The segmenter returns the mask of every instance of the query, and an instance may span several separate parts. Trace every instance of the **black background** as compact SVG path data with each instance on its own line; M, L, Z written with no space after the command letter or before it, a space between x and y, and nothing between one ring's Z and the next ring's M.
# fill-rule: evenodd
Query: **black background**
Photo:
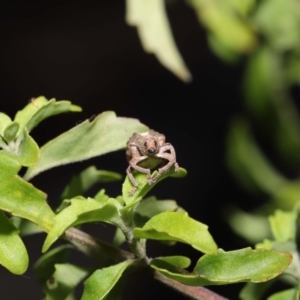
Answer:
M186 85L161 66L153 55L146 54L142 49L135 28L127 26L125 22L125 1L10 1L0 7L0 110L12 116L27 104L30 98L41 95L59 100L70 100L84 109L82 113L57 116L43 123L31 133L40 145L73 126L78 122L106 110L113 110L120 116L134 117L156 130L163 133L176 149L179 165L189 170L186 179L170 179L157 186L153 192L159 199L174 199L189 212L192 217L207 224L219 247L230 250L245 246L242 241L234 237L223 219L224 209L228 203L235 202L240 204L250 200L235 183L225 165L225 144L229 121L236 114L241 112L243 107L240 86L243 64L225 65L208 50L204 29L199 24L193 10L181 1L172 2L168 7L168 13L177 44L193 76L193 81ZM124 152L118 152L77 164L51 170L42 174L33 180L34 184L48 194L48 202L54 208L63 188L72 175L93 164L100 168L124 173L127 165ZM42 299L43 294L33 274L32 265L39 256L45 235L25 238L30 257L30 268L23 276L16 276L7 272L3 267L0 271L1 292L5 299ZM184 297L158 283L143 278L125 288L124 299L152 299L161 295L166 295L173 299L184 299ZM192 257L194 264L199 257L199 253L185 245L170 248L149 242L149 256L179 254ZM112 230L109 226L98 224L86 226L86 230L97 230L96 234L110 242ZM211 287L231 299L236 299L239 286ZM105 185L107 192L114 197L120 194L121 184ZM80 264L84 261L81 255L74 255L74 263Z

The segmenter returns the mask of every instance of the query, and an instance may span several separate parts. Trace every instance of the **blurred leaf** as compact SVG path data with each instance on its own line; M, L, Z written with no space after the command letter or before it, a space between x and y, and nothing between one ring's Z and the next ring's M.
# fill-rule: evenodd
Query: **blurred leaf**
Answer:
M235 207L228 211L226 215L226 219L233 230L237 234L244 238L248 241L252 243L256 243L260 241L265 238L271 237L271 232L269 224L267 217L257 214L252 213L247 213ZM243 224L243 226L240 225Z
M238 13L228 1L222 1L222 2L214 0L210 1L200 0L189 0L190 3L195 10L199 21L211 32L215 35L215 39L218 39L222 45L233 52L240 53L249 53L255 46L257 41L253 30L250 25L247 23L245 18L241 18Z
M10 218L10 220L13 224L19 231L20 232L20 236L25 236L43 232L43 230L35 224L30 221L19 217L14 216Z
M111 198L107 201L104 205L90 198L77 197L71 200L71 205L66 208L56 215L54 219L54 224L48 234L43 246L42 252L47 251L52 244L69 228L83 223L91 222L102 221L114 224L116 222L118 222L119 216L118 212L119 204L115 199Z
M254 300L265 299L263 298L262 298L267 289L273 284L275 279L265 282L257 283L248 282L245 286L244 286L239 295L239 298L242 300Z
M228 2L236 11L245 16L247 16L247 13L251 12L255 5L257 1L255 0L229 0Z
M227 161L229 166L239 181L246 187L251 190L255 189L259 189L267 193L272 195L288 182L286 178L279 173L271 164L266 157L261 151L257 145L250 131L249 126L244 119L238 118L240 119L235 119L231 126L228 137L227 146Z
M133 263L133 260L127 260L123 262L106 268L100 269L94 272L84 283L85 288L83 293L82 300L100 300L105 298L116 284L128 266Z
M283 242L291 240L291 241L295 241L296 237L296 225L297 213L296 211L286 212L280 210L276 210L274 214L274 215L269 216L269 220L271 227L271 229L276 241Z
M141 1L139 0L126 0L126 20L129 25L137 27L138 33L143 47L146 52L155 54L160 63L182 80L186 82L190 81L192 77L181 56L176 46L168 20L164 5L164 0Z
M54 273L48 280L44 285L43 291L45 292L47 300L65 300L67 297L74 289L88 274L88 272L82 268L71 264L56 264Z
M265 0L258 5L256 12L252 20L257 27L271 45L273 49L276 49L276 51L287 51L299 48L300 44L300 25L299 14L300 6L297 1Z
M179 211L177 210L183 211L174 200L158 200L153 196L148 198L141 201L135 210L134 219L134 223L139 227L143 226L146 222L154 216L160 213L167 211Z
M69 244L65 244L51 250L39 258L36 262L34 266L34 269L37 277L40 282L40 283L44 283L52 276L55 271L55 264L60 264L65 263L68 257L69 251L69 250L73 248L73 246Z
M208 231L208 226L193 219L189 217L187 213L181 212L166 212L158 214L151 219L141 228L134 228L134 236L137 238L141 238L159 240L166 240L177 241L191 245L194 248L202 252L207 253L215 252L217 250L217 246L212 237Z
M36 98L32 98L29 104L22 110L17 112L14 120L20 124L20 133L26 126L29 132L42 121L47 118L61 113L69 112L81 112L81 107L74 105L72 105L70 101L56 101L56 99L52 99L48 101L44 96L41 96Z
M171 168L160 176L156 182L150 185L147 182L147 178L146 174L138 172L133 172L133 174L135 178L139 184L138 188L132 196L128 194L132 190L133 186L131 182L128 177L127 175L123 184L122 192L123 198L125 202L127 205L133 202L138 198L141 197L141 198L145 196L157 183L164 179L168 177L173 177L178 178L185 177L187 173L186 169L180 168L178 173L175 172L175 169L173 165ZM156 176L157 172L158 171L156 171L152 173L152 177Z
M34 166L29 168L24 177L28 180L40 173L48 169L58 166L87 159L114 151L122 149L126 147L126 143L133 132L142 132L148 129L145 125L141 124L138 120L129 118L116 117L115 112L108 111L99 115L92 121L87 120L45 144L41 149L40 158L39 162Z
M239 60L240 56L237 52L231 50L227 45L223 44L221 40L219 39L213 34L209 32L207 32L207 36L208 42L210 48L217 56L223 60L228 63L235 63Z
M269 47L262 47L250 58L245 75L245 95L248 106L255 116L260 122L260 128L264 133L266 138L270 138L272 142L275 142L282 159L293 167L295 167L295 161L299 167L300 162L300 158L298 154L300 150L300 118L296 107L291 99L287 84L289 80L284 61L282 56Z
M19 275L24 273L28 269L29 260L26 248L22 240L19 236L19 232L17 229L4 214L1 210L0 213L0 264L7 268L11 273Z
M288 182L278 190L277 190L272 199L274 203L278 208L286 210L290 210L294 208L295 204L299 201L300 189L300 180L298 179L296 180L290 181Z
M273 121L269 119L272 115L272 111L270 106L272 106L270 102L274 87L273 85L274 83L272 71L273 73L276 69L274 60L275 58L273 54L269 48L261 46L248 59L244 76L244 85L246 102L248 106L253 112L256 117L268 117L269 121L273 124ZM269 124L265 124L266 127L270 126Z
M37 189L31 184L20 178L17 174L21 167L17 161L13 160L6 156L0 151L0 170L1 168L0 177L0 209L8 212L15 216L21 217L29 220L36 224L45 231L49 231L52 226L53 219L55 215L54 214L46 201L46 194Z
M103 170L97 170L95 166L91 166L83 170L78 176L73 176L70 183L64 190L61 197L63 199L70 199L76 196L82 195L91 187L97 183L102 182L108 182L121 180L123 176L117 173Z
M278 292L274 294L267 298L267 300L299 300L300 298L300 294L299 289L294 288L283 291L279 292Z

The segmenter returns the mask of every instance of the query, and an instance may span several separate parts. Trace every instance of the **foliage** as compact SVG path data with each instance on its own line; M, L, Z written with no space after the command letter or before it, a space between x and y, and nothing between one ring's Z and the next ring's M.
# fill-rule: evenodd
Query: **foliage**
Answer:
M175 201L165 200L157 200L153 197L146 197L147 193L159 182L169 177L181 178L187 174L183 168L176 174L174 167L163 174L155 184L148 186L145 174L135 174L140 186L134 195L129 196L128 192L132 186L127 177L123 183L122 195L115 198L109 197L102 189L92 198L86 198L81 195L94 184L100 182L119 180L121 176L115 173L89 167L73 178L62 194L62 202L55 212L46 202L47 195L27 181L50 168L100 155L124 148L128 139L134 131L141 132L146 131L147 127L134 119L116 117L113 112L104 112L91 121L86 121L39 147L30 135L31 130L44 119L60 113L80 111L80 108L67 101L46 100L43 96L34 99L22 110L17 113L14 120L2 113L0 117L1 146L0 155L1 173L0 206L1 210L0 263L11 272L15 274L23 274L28 266L28 255L19 232L29 234L43 231L48 234L41 251L46 252L35 264L36 273L47 299L65 299L71 296L75 287L84 281L83 299L87 300L116 298L121 293L122 279L150 268L157 278L163 274L164 278L176 286L183 284L193 286L217 285L241 282L264 282L281 274L291 264L291 255L285 251L296 245L290 244L282 251L272 242L267 243L265 249L255 250L248 248L232 251L225 251L218 247L208 230L208 226L191 218ZM179 242L185 243L202 253L192 272L186 270L191 262L189 258L181 256L158 257L150 259L147 255L146 243L149 239L172 243ZM105 243L75 228L82 224L92 222L105 222L116 226L116 245L126 241L132 252L127 252ZM288 228L281 228L277 219L285 217L279 213L272 220L274 234L282 243L295 237L295 229L292 235L288 229L293 227L294 214L286 216ZM84 268L68 263L68 254L75 247L83 253L96 259L96 268ZM70 242L48 250L61 237ZM23 178L18 173L22 167L27 169ZM82 150L89 140L89 149ZM197 288L193 297L197 299ZM77 143L79 138L85 143Z

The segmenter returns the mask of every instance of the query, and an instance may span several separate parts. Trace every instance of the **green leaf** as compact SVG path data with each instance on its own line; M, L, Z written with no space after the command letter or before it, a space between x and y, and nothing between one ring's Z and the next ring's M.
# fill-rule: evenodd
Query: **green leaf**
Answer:
M10 272L18 275L22 274L27 270L29 262L27 251L24 245L22 240L19 236L19 232L17 229L4 214L4 213L0 211L0 264L7 268Z
M51 250L39 258L36 262L34 266L34 270L38 279L40 283L44 283L52 276L55 271L55 264L60 264L65 263L67 259L69 254L69 250L73 248L73 246L69 244L65 244Z
M114 235L113 241L113 245L116 247L118 247L123 244L126 240L126 238L124 234L121 230L121 229L117 227Z
M12 122L11 118L7 115L1 112L0 113L0 134L3 138L4 134L4 132L7 126Z
M25 129L24 133L17 141L13 141L8 144L5 148L5 150L0 150L0 154L9 157L14 160L18 161L22 166L30 166L34 165L38 162L39 158L39 148L35 141L33 139L28 133L26 129Z
M55 216L54 220L54 224L48 234L43 246L42 252L47 251L52 244L69 228L83 223L101 221L107 222L113 224L118 221L119 217L118 211L119 207L119 203L113 198L108 199L104 205L90 198L77 197L71 200L71 205L64 209L59 214Z
M191 262L191 261L188 257L182 256L166 256L162 257L158 257L154 259L160 259L158 260L166 262L168 263L179 268L186 268L190 266Z
M128 266L132 264L135 260L125 260L127 261L109 267L100 269L94 272L84 283L85 288L83 293L82 300L100 300L105 298L116 284Z
M97 183L102 182L108 182L121 180L123 176L117 173L103 170L97 170L95 166L91 166L83 170L78 176L73 176L70 183L64 190L61 197L63 199L70 199L76 196L82 195L90 188Z
M36 188L31 184L20 178L17 174L21 167L21 165L16 161L4 155L0 152L0 170L1 168L0 177L0 209L8 212L15 216L27 219L38 225L40 227L45 231L49 231L52 226L53 218L55 216L51 209L46 202L46 194Z
M239 53L248 53L255 47L257 40L254 31L246 20L246 18L241 18L238 13L231 4L227 1L220 2L215 0L208 2L204 0L191 0L190 3L194 8L200 22L214 34L216 39L219 39L222 44L227 48Z
M77 266L70 264L56 264L54 273L44 285L42 290L45 292L47 300L65 300L66 298L74 289L88 274L86 270Z
M137 27L139 36L143 47L146 52L155 54L160 63L182 80L186 82L190 81L192 77L181 56L176 46L167 17L163 0L142 1L138 0L126 0L126 20L128 24Z
M5 141L9 143L10 142L15 139L19 130L19 124L16 122L12 122L5 128L3 136L4 136Z
M37 98L32 98L29 104L22 110L17 112L14 120L20 124L20 133L26 126L29 132L35 127L42 121L47 118L61 113L69 112L81 112L81 107L74 105L72 105L70 101L56 101L56 99L52 99L48 101L44 96L41 96Z
M164 179L168 177L180 178L186 176L187 172L184 168L179 168L179 172L177 173L176 174L174 166L160 176L156 182L150 185L147 182L147 178L146 174L138 172L133 172L133 174L135 178L139 184L138 188L134 194L133 195L129 195L129 193L132 189L133 187L131 182L128 177L127 175L123 184L122 193L124 200L127 205L135 201L139 197L143 198L157 183ZM152 177L156 176L157 172L156 170L154 173L153 171Z
M138 120L129 118L116 117L115 112L108 111L99 115L92 121L87 120L45 144L41 149L39 162L34 166L29 168L24 177L28 180L40 173L48 169L58 166L87 159L125 148L128 140L133 132L142 132L148 129L145 125L141 124Z
M263 282L271 279L277 276L288 266L291 261L291 254L276 251L263 249L259 250L253 250L249 248L239 250L226 252L220 249L216 253L206 254L199 259L193 273L190 273L185 270L159 259L153 259L150 264L151 267L157 270L166 276L187 285L195 286L218 285L235 283L240 282Z
M196 274L202 275L211 280L220 282L224 281L229 283L250 281L253 282L263 282L271 279L282 273L284 269L286 269L292 260L292 256L288 253L264 249L254 250L250 248L246 248L238 250L226 252L221 249L219 249L217 253L207 254L200 258L194 270Z
M296 225L297 213L296 211L286 212L280 210L276 210L274 214L274 215L269 216L269 220L271 227L272 232L274 237L275 237L276 241L283 242L288 241L290 240L295 241L296 235Z
M267 298L267 300L299 300L300 298L300 296L299 289L292 288L292 289L285 290L280 292L278 292Z
M134 219L134 223L139 227L143 226L146 222L154 216L160 213L167 211L182 211L184 210L180 207L178 205L175 200L158 200L153 196L148 198L141 201L135 210Z
M189 217L187 213L183 212L165 212L155 216L151 219L141 228L134 228L134 236L137 238L141 238L159 240L166 240L177 241L185 243L190 245L194 248L200 251L205 253L209 253L217 251L217 246L212 237L208 231L208 226L193 219Z

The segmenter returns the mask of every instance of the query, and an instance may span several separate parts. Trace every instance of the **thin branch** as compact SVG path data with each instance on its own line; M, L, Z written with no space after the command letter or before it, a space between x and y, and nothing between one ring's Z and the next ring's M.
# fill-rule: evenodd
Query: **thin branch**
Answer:
M64 233L64 238L77 245L84 252L88 251L85 249L87 248L101 256L104 256L116 262L120 262L128 259L132 259L135 257L132 253L116 248L111 245L104 242L82 231L75 228L70 228ZM85 248L83 250L82 246Z
M229 300L203 287L193 286L188 286L167 277L155 270L154 274L154 278L159 281L174 289L183 294L190 297L191 299L198 300Z

